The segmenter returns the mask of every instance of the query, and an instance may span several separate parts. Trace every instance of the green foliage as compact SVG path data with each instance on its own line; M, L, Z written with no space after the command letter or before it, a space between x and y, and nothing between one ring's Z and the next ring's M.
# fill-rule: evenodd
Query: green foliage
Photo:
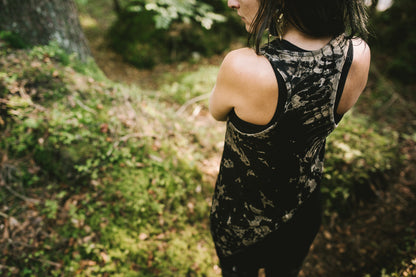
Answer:
M0 29L0 47L3 40L6 44L6 46L13 48L20 49L28 48L29 46L18 34L8 31L1 31Z
M368 117L360 114L346 115L340 125L328 139L327 144L324 179L323 178L322 191L325 196L326 201L325 208L327 214L335 211L342 214L350 211L350 207L355 203L368 200L379 190L385 189L380 186L378 181L383 178L384 174L398 167L402 159L398 154L398 133L388 128L383 129L370 121Z
M415 102L416 98L413 92L413 85L406 86L399 82L395 82L382 73L383 67L373 62L370 69L369 80L366 91L361 95L355 109L359 112L370 116L369 120L393 127L396 131L400 132L403 137L407 135L412 136L416 131L416 122L413 120L416 116ZM377 60L376 57L372 59Z
M29 57L41 60L46 57L52 58L61 63L64 65L69 65L71 60L71 57L61 48L59 46L56 42L51 42L49 45L45 46L37 46L33 47L30 53Z
M221 52L229 46L232 38L236 36L237 23L231 20L226 23L221 15L226 10L223 0L218 0L212 3L207 1L172 1L163 0L158 1L132 1L119 12L118 18L109 31L108 38L113 49L122 55L125 60L138 67L151 67L159 63L168 63L178 61L197 59L201 54L207 56ZM211 5L215 5L215 11Z
M29 57L40 60L45 59L53 59L65 66L69 66L77 72L90 76L98 80L106 80L104 75L95 63L93 59L90 59L85 62L81 62L78 58L76 53L69 54L64 50L60 47L56 41L51 41L48 45L42 46L34 46L30 52Z
M22 62L9 64L8 71L0 74L3 132L0 140L1 176L7 176L8 189L17 193L0 193L2 206L8 203L7 215L16 224L31 222L30 228L13 232L13 241L26 242L16 247L4 240L0 241L2 252L0 273L4 274L46 276L86 276L108 274L115 276L205 276L212 271L214 252L208 229L206 216L209 212L209 197L212 193L211 186L204 182L202 176L195 163L189 160L189 156L194 150L181 151L180 147L195 139L195 135L181 132L186 123L170 108L150 97L138 92L139 88L128 88L94 80L56 62L66 60L49 47L39 47L30 52L19 52L12 55ZM30 195L30 199L26 201L21 195ZM33 75L31 86L25 86ZM173 119L178 123L174 126L170 126ZM37 230L45 230L40 237ZM168 131L169 136L159 136ZM50 96L40 95L40 91Z
M52 45L27 51L8 53L0 58L0 62L7 65L7 72L0 71L0 109L2 117L0 144L0 173L9 187L1 187L0 200L9 221L19 226L27 223L25 230L11 229L12 240L0 240L1 255L1 274L45 276L86 276L99 275L122 276L214 276L215 252L209 233L208 220L213 182L207 182L201 170L212 155L219 155L218 145L223 141L223 129L197 125L183 113L179 116L175 108L190 99L207 93L212 87L218 71L217 67L202 67L196 71L166 76L159 92L146 92L139 88L115 84L103 79L87 76L72 69L76 63ZM396 154L397 134L370 122L368 118L354 113L344 120L328 142L325 177L323 190L328 200L326 209L341 212L362 193L362 188L375 185L374 178L394 169L400 157ZM79 72L89 72L88 65L79 65ZM205 112L206 102L198 103ZM23 242L17 246L9 241ZM11 61L18 58L19 63Z
M75 3L80 6L84 6L87 5L88 1L89 0L75 0Z
M374 12L371 17L371 21L374 31L374 38L369 42L378 57L372 60L383 69L383 74L388 76L405 84L414 83L416 72L415 63L416 65L416 58L413 54L416 44L416 31L414 27L416 24L416 19L414 15L416 12L416 2L413 0L394 0L391 8L383 12Z
M198 96L205 95L211 91L214 86L218 72L218 67L214 66L203 66L194 72L188 73L183 73L178 76L175 74L171 74L167 75L166 79L160 89L163 91L163 95L161 97L179 104L184 104L188 101Z
M169 29L170 25L175 21L185 23L189 23L192 21L196 22L206 29L210 29L215 22L224 22L225 20L224 16L215 13L212 6L203 1L189 0L131 0L126 7L126 10L131 12L154 11L152 20L154 21L156 29Z
M373 275L367 274L363 277L394 277L411 276L415 276L416 274L416 258L412 258L414 259L403 261L402 260L400 267L402 269L398 269L391 271L389 271L384 268L381 270L380 275L375 276ZM412 249L416 251L416 248Z

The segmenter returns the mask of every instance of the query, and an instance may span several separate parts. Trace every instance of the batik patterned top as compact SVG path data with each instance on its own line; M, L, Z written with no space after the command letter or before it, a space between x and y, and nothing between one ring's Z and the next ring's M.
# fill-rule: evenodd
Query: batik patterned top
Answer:
M238 118L233 110L230 114L227 123L224 148L211 208L211 231L218 254L225 257L231 255L260 240L278 229L281 225L290 220L299 208L310 196L320 183L323 169L323 156L326 138L337 125L335 115L336 99L340 97L340 78L347 56L348 41L343 35L333 39L319 51L294 51L281 48L279 40L273 41L262 49L262 53L270 62L275 72L279 87L278 105L272 120L265 126L255 126Z

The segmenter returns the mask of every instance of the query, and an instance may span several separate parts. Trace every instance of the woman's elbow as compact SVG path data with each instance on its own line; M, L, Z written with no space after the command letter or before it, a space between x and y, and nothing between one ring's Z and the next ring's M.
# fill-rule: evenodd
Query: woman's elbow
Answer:
M213 118L218 121L226 121L228 118L228 113L221 112L217 111L213 108L210 105L209 110L209 111Z

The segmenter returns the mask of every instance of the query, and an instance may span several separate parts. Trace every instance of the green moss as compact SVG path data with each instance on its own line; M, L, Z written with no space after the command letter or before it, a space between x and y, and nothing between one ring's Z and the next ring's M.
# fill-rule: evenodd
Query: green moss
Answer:
M220 153L217 146L223 139L223 131L194 124L193 118L186 118L187 111L178 115L177 108L188 100L211 91L218 69L214 67L202 67L197 71L181 73L163 80L167 85L161 85L160 91L146 91L86 75L88 65L81 65L78 71L73 70L74 62L59 58L59 50L46 47L13 53L22 63L7 63L9 71L0 73L1 97L8 104L2 105L3 132L0 141L1 173L8 178L10 189L18 193L0 193L0 201L9 207L8 215L20 222L29 221L44 237L32 236L32 231L13 238L32 247L11 248L6 244L7 254L0 257L0 262L22 274L45 276L75 275L80 276L103 275L124 276L214 276L215 252L209 232L208 217L213 186L205 180L200 168L202 161ZM362 187L373 187L375 178L395 169L400 158L397 154L398 136L394 131L382 128L364 116L356 113L346 117L328 141L325 177L323 190L327 200L327 211L343 212L351 203L366 200L362 197ZM207 102L197 102L201 109L207 110ZM24 201L21 195L38 201ZM14 86L21 89L12 93ZM50 59L45 61L45 52Z
M322 186L322 190L326 199L326 212L330 213L335 211L341 213L347 213L351 211L351 206L355 206L357 202L370 200L377 190L383 190L384 188L380 186L379 181L386 174L399 166L402 160L401 156L397 154L399 151L399 134L395 131L389 128L383 128L379 126L367 116L355 113L345 116L340 125L328 139L327 146L324 177Z
M6 46L17 49L24 49L29 47L30 45L25 42L18 34L8 31L4 31L0 30L0 46L1 44L1 40L5 42L6 44Z

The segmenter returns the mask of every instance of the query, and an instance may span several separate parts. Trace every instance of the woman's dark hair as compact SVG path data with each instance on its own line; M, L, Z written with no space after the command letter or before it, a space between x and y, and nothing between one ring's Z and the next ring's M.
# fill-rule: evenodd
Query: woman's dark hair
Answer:
M368 36L367 23L368 18L365 4L363 0L268 0L259 0L259 8L256 16L251 26L249 34L249 45L255 46L256 52L259 53L260 44L264 33L268 28L271 34L276 35L276 23L281 13L283 13L283 20L290 23L305 34L315 37L324 37L326 36L335 37L343 33L349 38L356 36L366 40Z

